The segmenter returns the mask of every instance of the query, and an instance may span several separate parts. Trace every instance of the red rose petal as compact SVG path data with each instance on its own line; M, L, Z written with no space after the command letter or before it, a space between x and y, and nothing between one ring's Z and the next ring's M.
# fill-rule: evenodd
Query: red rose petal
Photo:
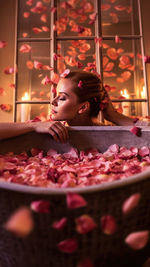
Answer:
M76 231L81 234L85 234L91 231L97 227L96 223L95 222L93 219L93 218L88 215L81 215L81 216L75 219L76 225Z
M104 215L106 216L101 217L100 221L101 223L101 227L103 232L108 235L115 233L117 229L117 226L116 221L113 216L109 215Z
M67 203L67 207L71 209L73 209L83 207L87 205L87 203L83 197L75 193L70 193L72 192L68 193L67 194L66 199Z
M50 211L50 202L46 200L39 200L37 201L33 201L30 206L31 210L36 211L34 212L45 213L49 213Z
M78 247L78 244L76 239L72 238L68 239L62 241L57 245L60 251L66 253L72 253L76 251Z
M136 193L134 194L129 197L129 198L125 200L122 206L122 211L124 214L128 214L130 212L138 205L141 198L141 194L140 193Z
M130 131L131 132L137 136L139 136L140 138L141 134L141 129L142 128L138 127L135 126L131 128Z

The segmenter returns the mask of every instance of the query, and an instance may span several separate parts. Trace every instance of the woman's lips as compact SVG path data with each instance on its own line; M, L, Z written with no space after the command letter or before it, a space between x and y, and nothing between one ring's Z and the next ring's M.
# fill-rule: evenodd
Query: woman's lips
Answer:
M54 110L51 110L52 115L53 114L54 114L58 113Z

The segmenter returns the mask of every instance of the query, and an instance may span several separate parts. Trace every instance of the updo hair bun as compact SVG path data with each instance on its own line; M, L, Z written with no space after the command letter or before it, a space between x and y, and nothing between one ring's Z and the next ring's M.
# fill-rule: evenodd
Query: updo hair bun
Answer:
M100 105L101 101L103 101L107 94L103 86L100 78L94 73L82 71L73 71L66 75L65 79L70 79L74 84L73 90L75 94L76 94L78 98L80 103L87 101L90 103L90 116L92 117L96 117L98 114L100 110ZM81 80L82 82L82 87L78 87L78 85Z

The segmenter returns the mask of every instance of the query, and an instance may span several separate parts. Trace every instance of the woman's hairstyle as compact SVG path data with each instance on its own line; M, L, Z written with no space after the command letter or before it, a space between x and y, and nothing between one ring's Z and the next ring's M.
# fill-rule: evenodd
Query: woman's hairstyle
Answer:
M96 117L101 109L100 105L103 100L108 96L106 91L102 84L101 79L95 74L90 72L80 71L72 71L63 78L68 79L69 79L74 83L74 87L73 89L78 98L80 103L87 101L90 103L90 116L92 117Z

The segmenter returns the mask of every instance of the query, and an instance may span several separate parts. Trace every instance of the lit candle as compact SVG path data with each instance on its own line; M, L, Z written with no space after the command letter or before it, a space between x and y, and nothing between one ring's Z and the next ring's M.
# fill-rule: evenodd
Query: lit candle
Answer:
M23 103L22 105L21 103L21 122L24 122L29 120L30 118L30 105L28 104ZM29 100L29 95L26 91L24 95L21 99L23 101L29 101L30 99Z
M142 116L146 116L147 114L147 103L146 102L142 102L141 104L142 108ZM146 98L146 89L144 85L141 92L141 98L144 99Z
M127 116L131 115L130 114L130 102L125 102L123 103L122 104L123 114ZM121 92L121 97L122 95L125 99L129 99L130 98L128 93L127 89L123 89L125 90L121 90L120 94Z

